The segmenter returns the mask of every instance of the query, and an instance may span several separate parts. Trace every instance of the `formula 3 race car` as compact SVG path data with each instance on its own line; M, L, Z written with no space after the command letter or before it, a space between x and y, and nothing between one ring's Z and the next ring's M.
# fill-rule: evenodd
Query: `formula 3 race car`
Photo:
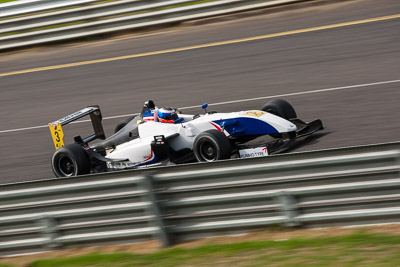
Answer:
M116 125L115 133L106 139L103 128L101 112L99 106L89 106L49 124L50 129L56 150L52 158L52 169L57 177L66 177L117 170L195 162L209 162L234 158L241 158L266 156L288 146L295 139L310 135L323 128L322 122L318 119L308 123L298 119L294 108L286 101L282 99L276 99L267 103L259 110L251 110L227 113L208 112L206 103L202 105L205 113L193 115L181 114L176 108L157 108L154 102L150 100L145 103L140 114L126 118ZM74 143L64 145L62 126L79 119L89 114L95 133L85 138L78 135L74 137ZM249 145L249 141L264 135L271 136L273 141L257 146Z

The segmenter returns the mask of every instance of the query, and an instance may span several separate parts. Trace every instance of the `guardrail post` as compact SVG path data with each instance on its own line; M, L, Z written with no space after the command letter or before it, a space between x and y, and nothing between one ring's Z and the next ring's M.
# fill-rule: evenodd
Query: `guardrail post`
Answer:
M162 216L159 203L160 203L154 191L154 180L153 176L149 175L146 175L144 179L144 186L148 193L147 192L147 197L151 204L149 212L153 215L155 216L155 222L159 230L158 238L161 240L163 248L164 247L172 246L171 245L171 240L163 219Z
M59 235L59 232L57 222L55 218L50 215L45 215L38 218L38 224L41 228L41 232L42 236L46 239L45 247L50 248L48 249L53 249L61 247L61 244L57 241L56 240Z
M286 218L284 225L290 227L295 227L300 225L301 223L296 219L299 214L299 211L296 205L297 202L294 196L290 194L290 192L285 191L281 191L277 196L278 203L280 203L282 212L285 214Z

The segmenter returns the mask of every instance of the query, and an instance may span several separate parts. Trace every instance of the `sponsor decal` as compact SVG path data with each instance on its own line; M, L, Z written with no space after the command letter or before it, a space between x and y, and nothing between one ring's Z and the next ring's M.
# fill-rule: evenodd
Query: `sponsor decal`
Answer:
M128 162L128 161L126 162L107 162L107 167L111 169L125 169L127 168L136 166L139 163Z
M242 115L257 117L259 117L267 113L263 111L253 110L252 111L248 111Z
M259 157L268 156L268 152L267 147L258 147L256 148L239 150L239 152L240 158L250 158Z
M61 124L62 124L67 121L73 119L89 112L92 111L92 108L84 108L84 109L77 111L69 115L64 117L57 121Z

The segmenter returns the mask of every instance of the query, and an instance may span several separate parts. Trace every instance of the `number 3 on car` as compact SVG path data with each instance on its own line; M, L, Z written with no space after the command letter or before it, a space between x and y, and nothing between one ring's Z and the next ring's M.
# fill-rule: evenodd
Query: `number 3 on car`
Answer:
M64 146L63 138L64 136L62 128L60 123L58 122L51 122L53 123L49 123L49 126L50 130L56 150Z

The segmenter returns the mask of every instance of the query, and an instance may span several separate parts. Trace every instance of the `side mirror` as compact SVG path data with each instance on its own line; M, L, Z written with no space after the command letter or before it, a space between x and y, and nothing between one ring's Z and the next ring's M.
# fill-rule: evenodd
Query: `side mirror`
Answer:
M200 107L205 110L205 113L207 113L207 110L206 110L208 106L208 103L205 103Z

